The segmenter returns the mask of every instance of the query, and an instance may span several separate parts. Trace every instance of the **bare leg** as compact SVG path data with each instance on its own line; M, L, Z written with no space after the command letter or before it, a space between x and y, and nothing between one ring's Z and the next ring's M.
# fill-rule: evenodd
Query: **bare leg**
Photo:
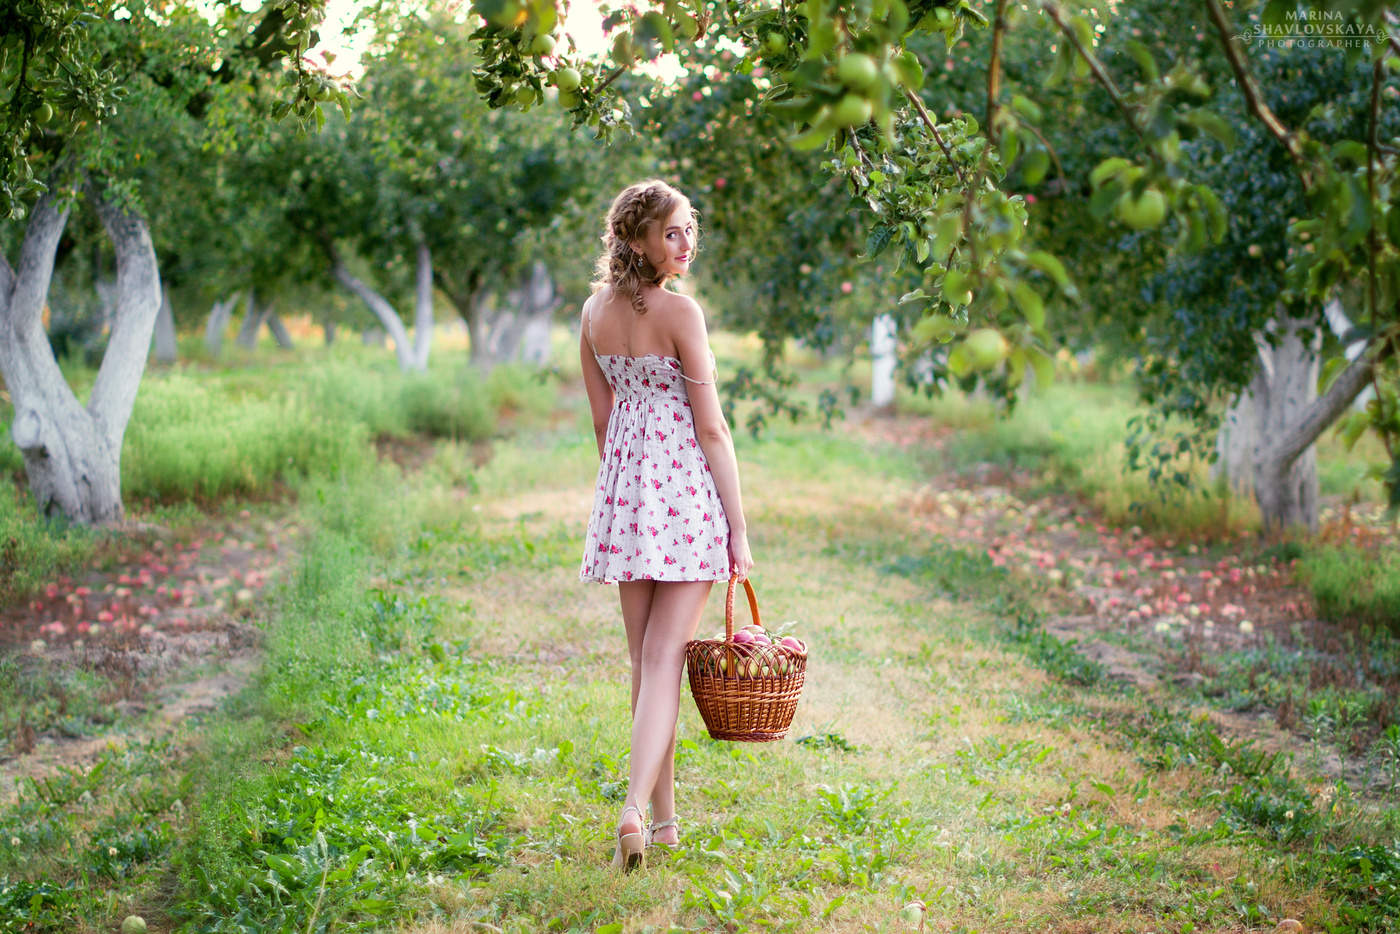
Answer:
M627 635L631 668L631 712L635 715L642 674L642 651L656 585L653 580L619 582L619 591L624 624ZM651 797L652 812L656 821L664 820L674 816L674 757L675 731L673 728L670 746L663 758L663 764ZM669 828L662 831L662 843L675 843L674 839L665 835L673 832Z
M654 582L638 653L631 621L627 620L629 602L635 599L632 609L641 609L640 593L623 594L624 615L633 657L633 691L634 709L627 802L638 806L650 799L656 819L661 820L674 816L674 750L685 642L692 638L713 582Z

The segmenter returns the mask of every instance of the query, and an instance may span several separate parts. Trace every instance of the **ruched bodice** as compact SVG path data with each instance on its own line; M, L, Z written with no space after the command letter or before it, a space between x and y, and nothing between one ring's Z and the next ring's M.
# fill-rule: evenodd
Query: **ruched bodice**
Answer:
M678 358L656 355L631 356L594 354L615 396L602 454L580 576L584 580L611 582L630 580L721 580L729 577L728 525L705 457L696 434L687 383Z

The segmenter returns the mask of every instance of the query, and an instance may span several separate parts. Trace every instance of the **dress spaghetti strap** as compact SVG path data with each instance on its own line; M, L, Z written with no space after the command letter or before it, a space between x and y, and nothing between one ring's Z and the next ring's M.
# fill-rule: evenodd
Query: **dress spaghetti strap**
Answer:
M679 365L679 361L677 358L677 365L675 372L683 379L693 384L700 385L711 385L717 383L717 367L714 356L713 351L710 351L710 356L712 363L712 378L708 379L698 379L690 377L680 370Z

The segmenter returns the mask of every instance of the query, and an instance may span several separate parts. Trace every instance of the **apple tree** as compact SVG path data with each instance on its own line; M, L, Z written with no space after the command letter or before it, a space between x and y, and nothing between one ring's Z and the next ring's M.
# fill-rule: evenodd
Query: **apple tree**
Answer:
M1047 310L1078 294L1061 259L1028 240L1025 200L1007 192L1007 170L1023 158L1044 165L1044 112L1031 93L1007 100L1003 78L1021 67L1009 34L1027 32L1052 52L1048 65L1023 74L1038 87L1095 86L1127 134L1121 149L1101 153L1088 173L1062 183L1082 191L1095 221L1172 235L1164 244L1176 256L1206 250L1226 237L1230 221L1221 196L1193 164L1192 140L1206 135L1231 143L1224 89L1234 86L1248 119L1281 148L1299 183L1308 210L1291 221L1283 277L1288 301L1315 320L1336 287L1364 282L1366 349L1339 371L1316 402L1302 404L1254 458L1255 493L1270 529L1308 520L1287 479L1298 458L1369 382L1384 391L1399 326L1393 281L1400 277L1400 257L1389 238L1389 192L1396 159L1377 114L1395 64L1380 3L1236 3L1229 14L1214 0L1178 12L1176 23L1197 21L1213 48L1202 64L1160 61L1150 35L1125 42L1113 68L1103 23L1049 0L1030 8L998 0L986 18L967 2L808 2L800 4L667 2L607 14L611 62L589 62L558 37L558 11L549 0L478 0L479 89L494 106L530 106L552 85L577 122L606 137L633 123L633 107L619 78L642 61L686 43L727 41L744 51L739 70L759 64L773 75L762 104L783 122L792 148L830 152L828 166L866 206L868 253L890 252L920 280L903 298L919 319L914 332L933 347L935 377L958 377L979 371L1008 396L1031 369L1047 372ZM1345 131L1333 140L1306 124L1288 125L1270 104L1256 61L1229 18L1276 35L1300 16L1340 22L1371 37L1346 52L1348 62L1368 67L1371 92L1353 119L1324 121ZM951 48L967 30L986 27L992 37L982 63L986 92L983 122L967 111L940 120L928 106L943 93L939 71L918 55L923 42ZM1380 433L1395 455L1394 394L1380 391L1375 404L1354 421ZM1387 476L1393 497L1400 497L1400 459ZM1271 332L1279 338L1293 329L1286 321Z
M161 114L218 125L210 116L227 113L250 96L245 91L291 76L275 95L274 111L315 121L319 102L333 95L328 81L303 66L299 53L310 45L320 6L307 0L269 6L253 14L225 7L213 23L193 4L175 3L153 6L139 0L82 5L39 0L6 6L0 17L0 81L9 112L0 132L0 213L9 218L2 238L7 247L18 242L17 262L0 261L0 369L15 409L11 435L22 452L30 486L43 511L86 524L121 519L120 458L122 440L143 371L160 302L160 281L155 249L132 168L142 157L138 114ZM43 313L62 234L81 198L91 204L113 244L116 266L114 309L110 337L87 405L81 404L61 375L44 331Z

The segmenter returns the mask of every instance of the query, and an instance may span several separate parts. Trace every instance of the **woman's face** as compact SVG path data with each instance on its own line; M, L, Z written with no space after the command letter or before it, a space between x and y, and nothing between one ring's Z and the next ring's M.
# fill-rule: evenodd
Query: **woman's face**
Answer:
M691 208L688 202L682 201L670 215L655 222L647 228L644 238L632 242L633 248L644 253L652 266L663 276L679 276L687 272L693 255L696 242L696 230Z

